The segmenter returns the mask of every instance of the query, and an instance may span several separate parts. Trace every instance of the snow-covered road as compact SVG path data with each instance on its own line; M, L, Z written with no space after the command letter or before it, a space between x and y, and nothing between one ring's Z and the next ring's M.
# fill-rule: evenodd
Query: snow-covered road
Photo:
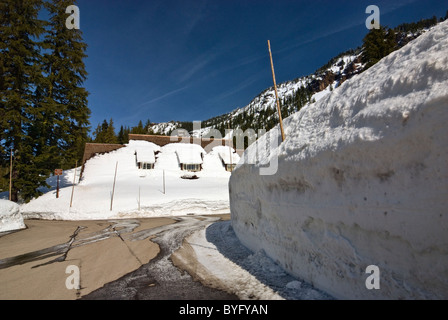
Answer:
M332 299L327 295L317 290L308 284L287 274L262 251L253 253L241 245L234 233L228 215L213 216L191 215L166 218L142 219L116 219L92 221L47 221L27 220L27 229L0 234L0 281L3 287L0 291L4 298L57 299L72 299L157 300L224 300L228 299L257 300L293 300ZM71 264L80 269L80 287L74 292L66 288L66 268Z
M177 223L152 229L144 230L123 236L124 240L137 241L150 238L160 246L160 253L157 257L133 272L83 297L83 299L161 299L165 300L180 299L194 300L199 299L209 300L240 299L260 299L267 300L290 299L296 300L303 299L331 299L331 297L307 284L288 275L262 252L253 253L241 245L233 232L229 221L219 221L220 218L209 216L186 216L175 218Z
M123 239L129 241L138 241L154 237L151 241L156 242L160 247L160 252L157 257L133 272L128 274L117 280L112 282L84 297L83 299L155 300L190 299L235 299L235 297L224 292L206 287L193 280L190 275L175 267L170 259L172 253L180 248L185 237L213 222L219 220L219 218L209 217L187 217L174 217L177 222L173 224L124 235Z

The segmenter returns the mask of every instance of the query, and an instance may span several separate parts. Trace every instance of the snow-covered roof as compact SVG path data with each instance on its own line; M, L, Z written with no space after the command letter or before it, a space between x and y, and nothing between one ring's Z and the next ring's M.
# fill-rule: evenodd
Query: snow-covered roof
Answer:
M146 163L154 163L156 162L154 150L150 149L138 149L140 150L136 150L137 154L137 162Z
M160 151L161 147L151 142L145 141L130 140L128 146L135 150L137 154L137 161L143 163L156 163L155 154L156 151Z
M175 151L177 155L179 162L179 163L186 164L202 164L203 162L202 154L206 153L205 152L201 146L194 144L188 144L180 143L175 145Z
M229 147L223 147L218 150L219 158L227 165L233 164L234 165L238 164L238 163L240 160L240 156L236 153L233 152L233 149L230 150L232 150L232 154L229 149ZM230 154L230 152L231 153L231 157Z

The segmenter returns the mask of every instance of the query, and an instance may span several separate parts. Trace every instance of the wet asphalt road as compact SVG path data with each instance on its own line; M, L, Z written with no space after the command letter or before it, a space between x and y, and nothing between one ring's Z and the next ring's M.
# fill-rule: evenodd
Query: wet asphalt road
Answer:
M136 270L126 275L115 281L111 282L81 298L83 300L237 300L238 297L219 290L207 287L196 281L187 273L174 266L170 258L173 252L180 248L184 239L192 233L208 226L209 224L219 220L219 218L202 216L187 216L174 218L177 222L173 224L156 228L145 230L128 235L122 235L127 240L142 240L154 236L156 237L151 240L160 246L160 252L157 257L153 259Z

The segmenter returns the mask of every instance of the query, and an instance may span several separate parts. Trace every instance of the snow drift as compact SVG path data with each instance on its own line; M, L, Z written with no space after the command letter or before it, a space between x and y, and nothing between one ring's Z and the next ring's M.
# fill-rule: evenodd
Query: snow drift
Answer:
M23 218L19 211L19 205L13 202L6 200L0 200L0 232L12 231L26 228Z
M278 129L274 129L249 148L230 179L230 202L233 227L241 242L254 251L263 250L289 272L338 298L359 299L448 299L448 36L448 22L444 22L405 47L387 57L361 75L356 76L326 97L285 120L286 140L270 152L257 152L257 145L264 145L269 136L278 135ZM378 266L380 271L380 290L367 290L366 285L368 265ZM259 169L274 157L278 157L278 170L275 175L265 176L259 174Z

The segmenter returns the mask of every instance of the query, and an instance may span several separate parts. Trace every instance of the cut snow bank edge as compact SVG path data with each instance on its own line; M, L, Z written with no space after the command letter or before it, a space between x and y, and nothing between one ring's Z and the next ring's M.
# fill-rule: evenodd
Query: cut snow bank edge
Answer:
M270 157L278 157L278 172L272 176L258 175L260 165L239 164L230 179L230 202L233 228L241 241L253 251L263 250L289 272L310 282L317 287L339 298L370 299L448 299L448 126L448 22L444 22L415 41L387 57L360 76L356 76L319 102L304 109L285 120L286 141L270 152ZM380 290L367 290L366 285L366 267L374 264L380 268ZM257 152L255 143L245 153L246 163L254 163L257 156L263 164L269 162L268 154ZM259 140L259 145L265 145L266 135ZM274 129L270 134L279 134Z
M0 200L0 232L4 232L18 230L26 228L23 218L19 211L19 205L13 202L6 200Z

